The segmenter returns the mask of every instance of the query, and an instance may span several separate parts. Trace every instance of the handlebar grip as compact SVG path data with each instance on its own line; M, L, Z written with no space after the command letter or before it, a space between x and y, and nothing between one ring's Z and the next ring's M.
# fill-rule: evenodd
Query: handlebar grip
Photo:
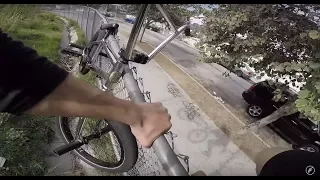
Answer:
M191 32L190 27L188 27L184 30L185 36L189 37L190 35L191 37Z
M70 42L69 46L74 47L79 49L84 50L84 47L81 46L77 44L71 43Z
M60 156L61 155L62 155L68 152L78 148L81 147L84 143L80 140L75 140L77 141L70 142L70 143L57 148L53 150L54 153Z
M82 54L80 52L66 48L65 48L60 51L65 54L70 54L76 56L82 56Z

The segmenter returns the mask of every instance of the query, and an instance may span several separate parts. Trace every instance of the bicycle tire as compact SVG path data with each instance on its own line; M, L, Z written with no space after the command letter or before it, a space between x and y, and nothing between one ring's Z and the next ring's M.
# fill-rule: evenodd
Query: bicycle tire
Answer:
M91 157L83 153L87 152L82 152L78 149L72 151L75 155L88 164L98 169L103 170L107 172L114 172L121 173L126 172L133 168L136 163L138 156L138 149L137 142L134 136L131 131L130 126L116 121L111 121L105 120L112 128L115 135L120 144L123 157L121 157L121 162L116 166L111 167L106 164L102 164ZM59 117L57 120L58 129L65 143L68 143L73 140L72 134L70 134L70 128L66 127L65 121L66 121L68 117ZM95 33L90 42L98 40L99 31ZM95 46L89 54L94 51Z
M133 168L137 160L138 154L138 149L135 137L132 135L131 130L129 126L119 122L115 121L108 121L106 120L113 130L112 130L116 137L120 145L121 151L122 156L119 162L116 166L112 166L109 162L102 162L101 160L97 159L81 149L76 149L71 152L86 163L95 168L108 172L112 172L121 173L126 172ZM57 120L57 124L59 131L60 135L65 143L70 143L74 138L66 122L68 121L67 117L63 117L59 116Z
M82 56L79 67L79 71L82 75L86 75L90 70L90 69L85 67L85 64L82 64L83 58Z
M86 75L90 70L90 69L86 67L86 63L84 57L82 57L79 65L79 71L82 75ZM99 33L99 31L97 31L91 39L89 43L89 44L92 43L92 42L97 40ZM89 57L92 57L93 53L92 55L91 52L95 52L90 50ZM93 47L95 50L96 46L96 45L94 45Z

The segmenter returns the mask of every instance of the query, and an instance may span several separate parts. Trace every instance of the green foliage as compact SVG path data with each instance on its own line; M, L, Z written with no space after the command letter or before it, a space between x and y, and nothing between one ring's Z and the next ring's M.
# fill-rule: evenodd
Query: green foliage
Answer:
M45 159L47 155L44 145L49 143L52 139L54 135L53 131L50 123L54 122L52 118L36 116L21 116L13 117L13 116L2 123L0 127L0 156L5 157L7 160L4 166L5 168L0 169L0 176L24 176L28 175L37 176L42 176L46 174L48 169L46 163Z
M51 128L54 117L30 116L12 116L7 120L8 114L0 114L0 156L7 159L5 167L0 169L0 176L24 176L28 175L37 176L42 176L48 173L47 165L45 159L48 155L44 147L47 144L52 140L54 133ZM63 25L63 22L54 15L53 14L40 12L36 8L32 8L27 5L1 5L0 8L9 14L15 14L19 17L7 17L15 20L12 25L8 25L6 21L0 21L1 27L4 27L4 31L9 33L9 35L15 39L21 40L26 45L36 49L39 54L47 57L51 60L58 60L58 50L60 42ZM28 9L22 12L21 7ZM0 15L4 12L0 10ZM10 9L14 12L11 12L7 9Z
M246 62L257 70L277 80L287 76L286 85L290 83L294 86L300 83L305 83L303 87L304 91L300 92L296 104L299 111L317 121L320 121L320 107L319 103L320 93L320 34L317 24L312 21L316 13L311 13L310 9L318 9L319 5L290 5L268 4L229 4L225 5L220 5L220 8L205 13L204 28L202 35L200 49L205 59L214 59L211 61L226 65L231 68L243 62ZM277 94L274 98L281 99L282 95ZM263 58L258 60L253 56Z
M58 51L60 47L60 42L62 35L61 35L63 28L63 22L55 15L50 13L38 12L34 16L30 17L26 17L25 20L16 25L14 29L9 32L9 35L15 39L22 41L25 45L36 49L39 55L44 56L54 62L57 62L59 58Z
M5 4L0 6L0 27L3 31L8 32L9 32L15 29L19 23L23 22L27 19L26 18L32 19L39 10L39 8L37 5L31 4Z

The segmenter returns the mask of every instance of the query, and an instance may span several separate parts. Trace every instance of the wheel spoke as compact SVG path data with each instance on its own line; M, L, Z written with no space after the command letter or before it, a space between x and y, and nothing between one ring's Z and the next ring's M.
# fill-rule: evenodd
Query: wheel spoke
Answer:
M85 122L86 118L82 117L80 117L77 124L75 135L75 139L78 139L80 135L83 130L83 127L85 126L83 126Z
M96 124L93 130L94 132L98 132L100 127L100 126L104 120L98 120L96 123Z

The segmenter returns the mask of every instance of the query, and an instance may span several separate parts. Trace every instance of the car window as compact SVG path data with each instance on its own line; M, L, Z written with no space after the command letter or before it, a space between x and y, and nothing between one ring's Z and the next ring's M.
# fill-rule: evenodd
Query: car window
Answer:
M272 93L274 90L267 85L266 83L262 82L258 84L255 87L255 91L257 96L264 99L269 100L271 100L273 98L273 94Z
M292 118L296 121L300 123L302 125L308 129L312 131L316 131L318 130L318 126L315 122L310 120L311 119L305 118L301 118L303 117L299 116L299 113L295 113L295 114L289 116Z

